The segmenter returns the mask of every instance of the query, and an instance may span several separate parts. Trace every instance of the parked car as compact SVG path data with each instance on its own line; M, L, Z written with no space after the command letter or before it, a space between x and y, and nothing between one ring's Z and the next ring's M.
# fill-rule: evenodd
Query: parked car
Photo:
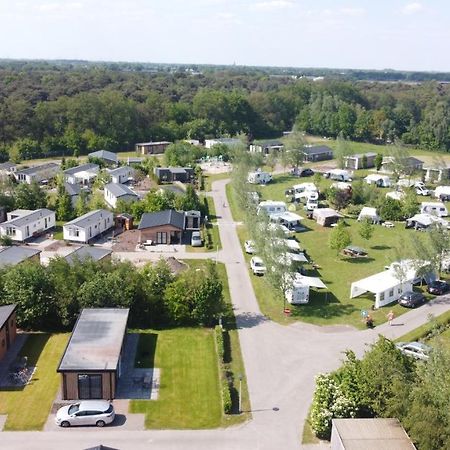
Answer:
M401 342L396 344L396 347L404 354L412 357L416 359L425 360L429 360L429 355L432 349L431 347L425 344L418 342L407 342L405 343Z
M115 417L115 413L113 405L109 401L103 400L83 400L83 401L64 406L57 411L55 420L56 424L62 427L66 427L82 425L94 425L100 427L102 427L113 422Z
M302 177L307 177L312 176L314 175L314 171L312 169L308 168L295 168L291 170L291 174L295 176Z
M435 280L437 281L430 282L427 289L428 292L434 295L442 295L450 291L450 286L447 282L440 280Z
M201 235L199 231L194 231L192 232L191 241L191 246L194 247L201 247L202 245L202 240Z
M408 291L404 293L403 293L399 299L398 302L400 305L405 307L414 308L421 305L421 304L425 303L426 300L423 294L422 294L418 292Z
M264 275L267 269L262 259L259 257L255 256L251 258L250 263L250 267L254 275Z
M248 254L254 254L256 251L254 241L250 240L246 240L244 244L245 252Z

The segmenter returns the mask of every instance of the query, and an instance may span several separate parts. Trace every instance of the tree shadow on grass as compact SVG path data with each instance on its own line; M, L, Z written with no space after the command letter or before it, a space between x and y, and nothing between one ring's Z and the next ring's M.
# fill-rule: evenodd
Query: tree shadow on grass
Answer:
M154 363L158 334L154 333L139 333L139 339L134 362L134 367L139 368L154 368Z
M35 367L36 366L40 356L50 338L50 334L46 333L26 333L27 338L22 348L19 353L19 356L27 356L27 365Z
M392 247L385 245L377 245L369 247L374 250L390 250Z
M354 264L362 264L371 263L376 259L369 257L357 257L353 258L349 257L350 258L343 258L343 261Z
M272 185L277 184L281 184L289 181L293 181L297 178L290 175L282 175L274 178L270 184Z

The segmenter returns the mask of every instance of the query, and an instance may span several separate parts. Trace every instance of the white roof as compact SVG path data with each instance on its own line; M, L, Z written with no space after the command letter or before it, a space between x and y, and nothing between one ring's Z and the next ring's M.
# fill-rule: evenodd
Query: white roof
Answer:
M351 183L343 182L336 182L332 184L331 187L336 188L334 189L344 190L348 189L352 187Z
M397 200L401 200L405 195L405 193L401 191L393 191L386 193L386 197L393 198L391 199Z
M333 217L337 216L338 217L343 217L342 214L341 214L335 210L330 208L318 208L314 210L313 215L315 218L320 217Z
M295 213L288 211L284 211L286 212L274 213L270 214L270 218L273 219L283 219L289 222L303 220L303 217Z
M433 215L424 213L425 214L417 214L407 220L407 222L417 222L425 226L429 226L434 223L440 223L445 226L449 225L448 224L448 220L447 222L446 220Z
M317 188L315 184L310 182L305 182L299 184L293 185L293 189L300 189L312 191L317 191Z
M432 207L441 208L445 208L445 207L444 203L440 202L421 202L421 207Z
M375 207L363 207L359 215L359 217L369 216L370 217L378 217L378 215Z
M327 172L327 173L339 175L348 175L351 173L347 170L343 169L339 169L335 168L337 169L332 169Z
M292 239L284 239L284 241L287 247L291 250L296 251L300 251L301 249L301 248L298 242Z
M277 201L268 200L260 202L258 206L261 208L273 206L284 206L286 209L287 207L286 203L282 201Z
M294 283L298 283L303 285L305 286L328 289L327 288L327 287L320 278L316 277L313 277L305 276L297 273L295 278Z
M386 180L390 180L389 176L380 174L370 174L365 177L366 180L371 180L375 181L381 179Z

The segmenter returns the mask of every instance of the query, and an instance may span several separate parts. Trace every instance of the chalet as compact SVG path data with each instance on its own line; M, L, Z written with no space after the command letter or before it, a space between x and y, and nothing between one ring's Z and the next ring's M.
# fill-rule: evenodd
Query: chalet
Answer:
M117 202L120 200L127 202L131 202L139 200L139 196L126 185L113 183L110 183L104 186L104 198L106 202L110 207L114 208L117 206Z
M13 266L21 263L27 261L34 261L40 264L40 250L28 247L16 246L12 246L8 247L0 248L0 268L7 266Z
M332 149L327 146L305 146L302 150L303 155L306 162L314 162L333 159L333 153Z
M122 359L129 309L111 308L94 308L82 310L73 330L70 338L57 370L62 376L62 400L104 399L111 400L115 398L118 382L122 374Z
M91 158L99 160L105 165L108 166L117 166L118 164L118 159L117 154L106 150L100 150L88 154L88 158Z
M423 165L423 169L425 172L425 181L434 181L441 182L450 179L450 164L446 163L441 164L433 164Z
M284 144L280 141L276 140L274 141L270 141L258 142L260 143L255 142L249 146L249 151L251 152L262 153L263 155L267 155L272 152L281 150L284 148Z
M154 173L159 183L166 182L173 183L171 182L177 181L185 183L190 182L194 179L194 170L189 167L181 168L177 167L173 168L168 168L158 167L154 169Z
M44 208L45 209L31 210L17 210L7 213L7 221L0 224L0 236L9 236L12 240L21 242L39 235L55 226L55 212Z
M138 228L140 235L140 243L150 242L156 244L181 244L185 235L189 236L191 231L198 231L200 228L201 219L199 211L193 211L181 212L173 210L159 211L161 212L147 213L143 214Z
M16 179L19 183L23 183L30 184L34 182L40 183L43 182L48 181L56 177L60 170L60 165L55 163L47 163L44 164L16 171L13 174Z
M371 168L375 166L375 159L378 154L371 152L366 153L350 155L351 156L345 156L344 159L345 169L355 170Z
M117 184L123 184L128 182L132 180L133 178L134 173L134 169L132 167L128 166L121 166L119 167L114 169L110 169L107 171L108 173L111 178L111 182Z
M0 177L6 177L14 174L17 170L17 165L11 162L7 161L8 162L0 163Z
M0 306L0 361L2 360L9 349L14 342L17 333L16 316L16 311L17 305L13 304L6 305Z
M111 260L112 250L91 246L84 246L80 247L67 255L63 258L71 265L76 261L80 261L91 260L96 262L101 261Z
M87 243L98 236L112 228L114 224L113 214L109 211L102 209L92 211L71 221L66 223L63 227L63 240L85 243Z
M99 165L92 163L87 163L81 165L64 170L63 175L64 175L64 179L67 183L72 184L90 185L97 176L99 171Z
M135 150L137 154L145 155L150 154L163 154L168 146L173 142L165 141L160 141L158 142L149 142L139 143L135 144Z
M66 192L69 196L71 200L72 207L75 207L76 203L81 192L81 186L78 184L73 184L65 182L64 187Z
M414 157L407 157L402 159L399 163L402 173L408 174L412 174L414 172L419 172L423 170L424 161ZM382 162L381 171L389 173L393 172L395 168L396 162L395 158L391 156L384 156Z
M145 158L139 157L128 157L127 160L127 165L141 165Z

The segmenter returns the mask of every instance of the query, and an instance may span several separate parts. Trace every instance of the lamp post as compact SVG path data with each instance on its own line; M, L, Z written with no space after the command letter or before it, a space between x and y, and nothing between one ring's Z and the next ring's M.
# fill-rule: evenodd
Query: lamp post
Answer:
M239 383L239 414L243 413L242 412L242 383L243 375L241 374L238 375Z

